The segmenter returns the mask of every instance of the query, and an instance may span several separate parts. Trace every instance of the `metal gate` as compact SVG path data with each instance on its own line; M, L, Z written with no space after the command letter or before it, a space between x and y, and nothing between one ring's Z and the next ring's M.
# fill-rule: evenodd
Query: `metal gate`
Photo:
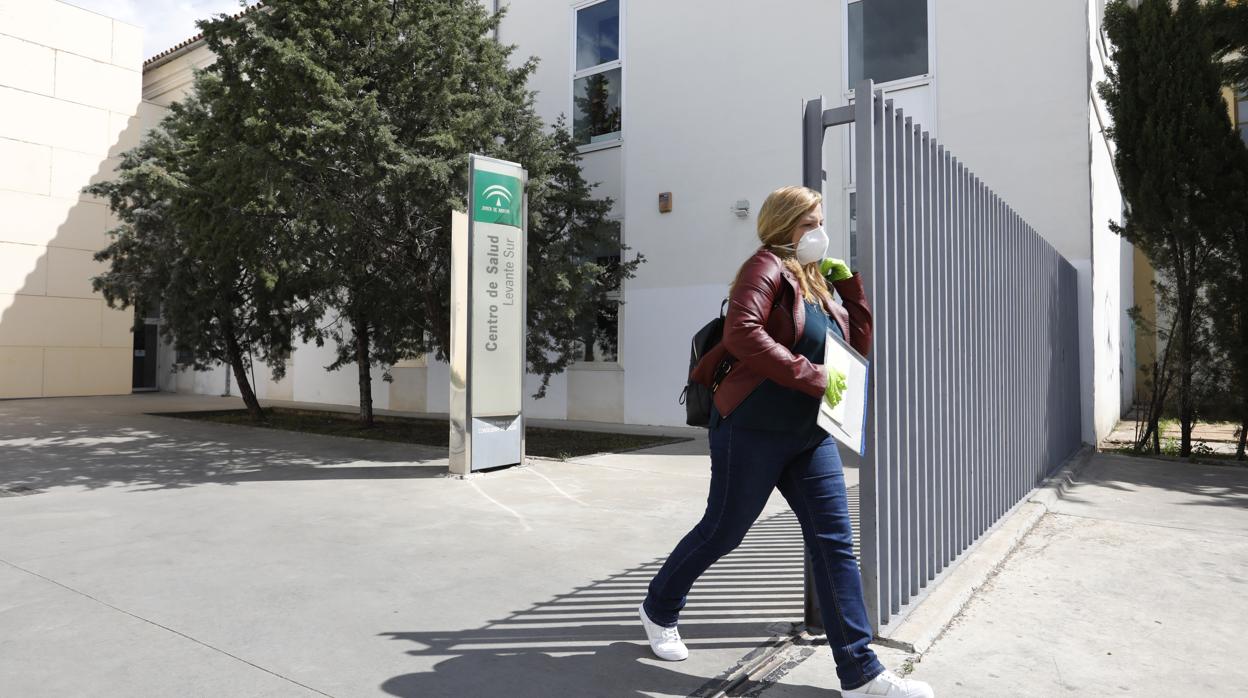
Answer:
M822 190L822 139L827 127L852 123L858 206L858 263L875 316L866 455L860 461L861 567L868 610L879 633L886 632L942 571L1081 446L1077 283L1076 270L999 196L867 80L857 88L854 105L825 110L821 98L807 103L804 128L804 184ZM807 624L818 626L808 583Z

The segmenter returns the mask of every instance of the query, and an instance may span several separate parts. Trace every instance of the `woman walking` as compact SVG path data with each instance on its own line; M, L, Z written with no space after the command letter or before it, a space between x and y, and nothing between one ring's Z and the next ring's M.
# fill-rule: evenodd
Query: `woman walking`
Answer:
M825 258L827 247L820 193L804 187L783 187L769 195L759 211L757 230L762 247L744 263L732 284L722 343L695 366L692 379L711 386L723 358L736 359L716 389L710 422L711 480L707 506L702 519L678 544L650 584L639 614L654 653L663 660L683 660L689 655L676 627L692 585L712 564L738 546L777 486L797 516L811 557L815 586L844 697L931 698L934 694L925 683L900 678L885 669L869 647L872 631L863 598L861 577L852 548L852 530L841 462L836 441L816 424L821 399L836 406L845 387L844 376L822 365L826 332L836 333L863 355L870 349L872 321L860 278L841 260ZM833 301L830 286L840 294L843 305Z

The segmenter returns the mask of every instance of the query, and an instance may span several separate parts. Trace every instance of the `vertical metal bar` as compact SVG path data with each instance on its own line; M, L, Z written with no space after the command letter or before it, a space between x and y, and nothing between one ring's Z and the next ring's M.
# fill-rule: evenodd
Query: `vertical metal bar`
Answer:
M942 147L932 138L933 206L933 220L937 258L939 293L937 300L939 328L939 345L943 349L937 357L936 394L938 419L936 441L940 449L934 493L934 514L935 522L934 561L930 571L933 577L944 566L947 534L946 495L949 486L948 471L953 444L950 415L950 378L947 367L952 351L951 328L950 318L953 306L951 292L953 274L947 272L953 268L950 244L943 215L947 209L945 195L944 152Z
M977 534L984 531L992 517L1004 480L1001 475L1005 470L1003 460L1003 446L1007 435L1001 424L1001 414L998 401L1003 392L998 386L1003 386L1005 377L999 366L1000 345L1004 335L1005 316L1001 312L1003 301L1000 288L1002 258L999 247L999 214L996 196L977 178L982 204L982 217L981 232L990 266L990 273L983 340L988 356L990 371L984 378L985 398L987 412L985 423L988 457L980 476L979 486L985 494L979 507L979 518L976 523Z
M987 340L992 352L993 377L988 380L987 386L1007 385L1006 380L1017 380L1005 371L1002 362L1004 348L1009 336L1007 328L1013 315L1008 309L1010 302L1003 286L1005 280L1004 265L1008 258L1003 249L1001 206L1000 198L984 186L985 198L990 204L985 230L993 260L993 286L990 322ZM981 533L998 517L999 507L1007 491L1010 453L1006 446L1016 433L1016 426L1009 421L1003 402L1005 391L989 387L992 409L989 431L994 456L985 473L985 487L991 488L981 509L982 515L979 529Z
M883 319L893 330L886 348L885 370L887 378L888 428L888 497L887 501L888 519L888 603L885 608L890 615L899 611L900 521L900 501L899 455L900 439L898 417L898 353L900 349L898 279L898 219L898 189L899 177L896 109L892 100L885 100L886 185L887 189L884 255L887 261L886 283L889 300Z
M923 587L932 577L935 528L933 500L934 467L938 440L932 428L935 413L932 397L933 366L935 357L941 349L935 342L935 328L936 324L934 303L937 272L933 266L932 201L931 151L929 134L922 131L919 147L921 155L923 214L921 230L922 244L921 248L923 276L924 325L920 335L921 344L926 348L919 353L923 358L923 389L921 413L923 417L922 442L925 446L923 502L923 539L920 578Z
M903 272L897 281L903 290L903 302L899 304L900 318L905 333L903 348L899 356L904 365L902 380L903 449L901 476L903 484L903 538L902 555L901 602L906 604L917 591L917 568L916 561L917 519L918 457L921 444L915 431L916 418L915 401L917 347L915 343L915 329L916 279L915 256L916 244L915 227L917 204L913 139L913 120L898 110L898 120L903 125L899 135L902 148L904 175L903 201L904 215L901 241L899 249Z
M973 493L973 474L983 453L979 419L983 407L978 384L982 359L978 349L978 336L982 320L983 302L982 288L983 273L973 275L978 281L970 304L976 316L972 324L972 349L979 365L973 366L967 375L974 387L971 402L974 412L970 421L971 437L967 442L970 446L970 458L963 472L961 487L962 499L960 510L961 522L961 534L958 551L962 553L969 545L972 537L971 522L971 509ZM960 218L965 237L975 262L972 268L979 270L984 269L982 247L977 244L970 222L970 210L972 205L970 173L963 164L959 162L959 177L961 192Z
M879 261L875 252L877 231L880 165L877 145L878 139L879 100L875 97L872 81L866 80L855 87L855 167L859 266L869 298L877 312L880 308L880 286ZM865 452L860 460L859 484L860 528L860 567L868 616L876 630L883 622L883 607L880 593L879 468L880 461L879 434L880 393L878 356L881 335L888 331L875 322L873 349L869 353L869 397Z
M961 439L961 422L958 409L961 390L957 360L960 355L961 344L960 339L961 320L964 310L962 293L966 285L958 280L951 280L947 288L947 307L949 311L948 338L951 348L945 357L946 389L946 410L948 429L945 437L949 443L945 476L943 480L942 505L943 533L941 563L942 569L954 557L956 470L964 445ZM951 268L965 268L953 223L954 200L951 157L943 146L939 146L942 187L942 235L947 248L946 259Z
M823 141L825 129L823 125L824 100L822 96L805 102L803 113L802 180L805 187L823 192ZM803 557L803 622L811 633L819 633L823 624L820 616L818 599L814 588L810 552L808 548Z

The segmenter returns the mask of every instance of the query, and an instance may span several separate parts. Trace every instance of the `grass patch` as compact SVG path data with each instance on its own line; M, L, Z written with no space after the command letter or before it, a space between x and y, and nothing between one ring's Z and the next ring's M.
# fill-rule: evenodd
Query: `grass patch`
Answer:
M447 421L377 415L374 427L367 428L360 424L355 414L283 408L268 408L264 411L266 421L259 423L253 421L245 410L194 411L158 414L167 417L260 427L280 430L424 445L445 448L449 446L449 426ZM563 459L579 457L598 453L628 451L691 440L684 438L591 431L526 427L526 455Z

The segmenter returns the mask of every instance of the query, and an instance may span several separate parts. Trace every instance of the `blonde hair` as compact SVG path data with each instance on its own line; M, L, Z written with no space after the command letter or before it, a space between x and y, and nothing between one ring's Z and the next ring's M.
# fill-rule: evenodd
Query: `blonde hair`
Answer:
M792 234L800 219L821 204L823 196L818 191L802 186L786 186L773 191L766 199L759 210L757 224L757 235L763 245L779 256L784 266L797 280L803 296L808 301L821 306L832 301L832 296L820 271L818 261L803 266L799 264L791 251L776 248L791 243ZM736 284L735 277L732 286Z

